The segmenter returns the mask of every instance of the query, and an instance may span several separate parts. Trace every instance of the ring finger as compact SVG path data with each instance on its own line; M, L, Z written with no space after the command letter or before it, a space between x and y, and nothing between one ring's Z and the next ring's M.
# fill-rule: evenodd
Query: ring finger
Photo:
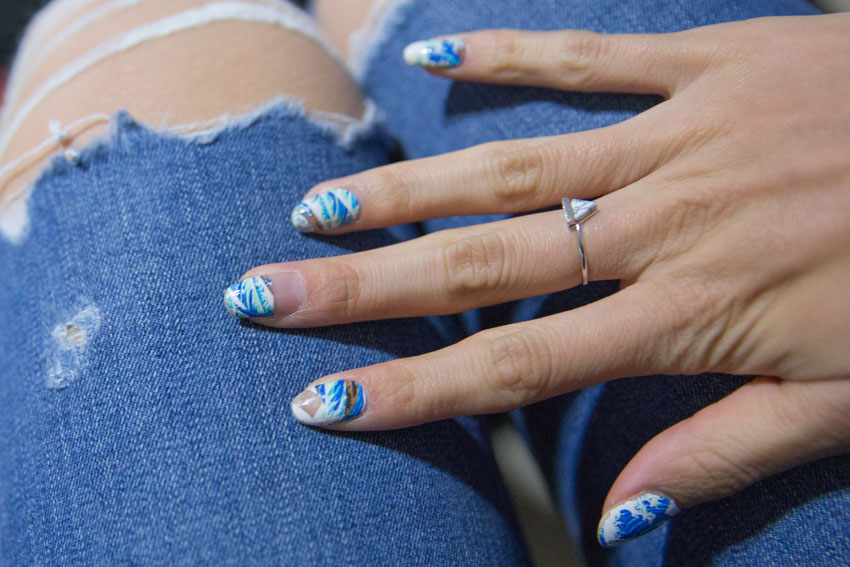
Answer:
M600 129L552 137L494 142L443 155L393 164L342 178L326 181L312 188L292 212L292 225L304 232L340 233L457 215L526 212L558 204L565 192L576 198L590 199L611 192L638 180L674 157L680 147L681 131L674 127L662 125L655 117L658 107L624 122Z

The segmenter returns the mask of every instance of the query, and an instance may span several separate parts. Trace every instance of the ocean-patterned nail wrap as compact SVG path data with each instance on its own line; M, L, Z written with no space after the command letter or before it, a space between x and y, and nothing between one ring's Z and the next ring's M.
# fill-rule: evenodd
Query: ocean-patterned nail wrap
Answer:
M301 232L306 233L332 229L352 222L357 219L360 213L360 204L355 194L348 190L339 188L323 192L306 199L294 208L291 215L292 225Z
M233 284L225 290L224 299L225 307L230 314L239 318L258 317L267 317L274 314L274 299L271 289L271 280L264 276L256 276Z
M598 539L601 545L608 547L613 547L627 541L638 537L658 527L680 512L676 502L665 496L656 493L648 492L639 495L610 510L601 520L598 529Z
M305 390L293 399L291 406L293 415L299 422L310 425L324 426L353 419L363 412L365 404L365 395L362 387L359 383L349 380L339 380L331 382L318 384Z
M409 65L428 67L441 67L445 68L458 66L462 61L464 50L464 42L457 38L439 38L411 43L404 48L403 55L404 61Z

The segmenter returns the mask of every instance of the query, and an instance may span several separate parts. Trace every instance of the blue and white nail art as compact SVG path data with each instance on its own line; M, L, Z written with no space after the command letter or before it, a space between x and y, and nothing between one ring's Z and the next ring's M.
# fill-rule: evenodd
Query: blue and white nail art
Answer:
M409 65L425 67L439 67L444 68L455 67L461 64L465 47L463 41L458 38L437 38L412 43L405 47L403 54L404 61Z
M306 389L292 400L291 407L293 415L299 422L310 425L323 426L350 420L355 418L363 412L365 405L365 394L361 385L355 381L347 380L338 380L331 382L318 384Z
M271 280L264 276L257 276L235 283L226 289L224 295L225 307L230 314L239 318L258 317L267 317L274 314L274 297L271 290Z
M292 225L301 232L306 233L332 229L352 222L358 218L360 213L360 204L355 194L348 190L339 188L323 192L304 200L293 209L291 216Z
M645 492L609 510L600 521L598 528L598 540L603 547L613 547L622 543L641 536L658 527L680 512L676 502L665 496L651 492Z

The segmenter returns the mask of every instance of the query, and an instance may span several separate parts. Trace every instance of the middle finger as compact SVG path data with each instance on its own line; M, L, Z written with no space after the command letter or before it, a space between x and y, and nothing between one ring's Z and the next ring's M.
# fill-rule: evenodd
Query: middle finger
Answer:
M582 282L576 232L567 228L563 211L555 210L479 225L443 231L379 249L335 257L265 265L253 269L226 291L225 300L232 315L254 318L264 325L289 328L318 326L387 318L447 314L517 299L561 291ZM617 193L599 200L599 214L583 223L583 241L592 280L631 278L638 267L640 240L633 235L639 222L633 210L618 204L625 199Z

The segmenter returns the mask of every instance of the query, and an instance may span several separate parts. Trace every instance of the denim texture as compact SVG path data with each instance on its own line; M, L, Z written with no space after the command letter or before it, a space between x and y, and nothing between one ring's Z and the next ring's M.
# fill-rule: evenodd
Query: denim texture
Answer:
M795 0L736 2L485 0L436 4L433 0L409 2L395 13L367 66L362 85L383 110L391 137L378 130L364 134L348 151L297 112L282 106L203 145L157 134L120 114L108 140L87 150L75 164L59 160L42 176L30 200L31 230L21 245L0 244L0 565L266 565L521 565L529 563L494 462L485 421L465 417L395 432L344 435L305 428L288 416L288 401L311 380L326 373L436 349L469 332L576 307L617 290L612 282L468 313L460 317L377 322L300 331L276 331L228 318L221 303L222 290L249 268L267 262L334 255L388 244L417 232L412 226L332 238L300 235L288 225L289 210L314 182L387 163L398 140L409 157L432 155L492 140L592 129L625 119L659 101L654 97L573 93L449 82L403 66L399 55L405 43L439 34L491 27L542 29L577 27L607 31L663 31L768 14L814 13L809 4ZM742 378L703 376L627 379L545 402L515 414L554 488L565 517L590 565L836 565L849 558L847 457L824 460L766 480L738 495L685 512L664 529L610 552L595 544L594 530L606 490L633 453L655 433L732 390ZM481 216L423 222L425 232L499 217Z
M59 158L39 182L30 200L31 231L19 246L0 240L0 482L0 565L372 565L524 564L527 558L491 453L486 427L480 419L452 420L400 431L350 436L300 426L289 414L289 400L313 379L331 372L443 347L445 339L427 319L386 321L299 331L275 331L235 320L224 311L221 292L248 268L268 262L339 254L395 242L390 231L375 231L342 238L304 237L288 224L289 211L311 185L328 176L342 175L384 163L391 145L380 131L364 134L349 152L295 110L280 106L251 125L224 132L207 145L154 134L124 114L115 120L109 140L86 151L74 165ZM63 351L53 334L57 334L85 347ZM52 379L70 377L60 390Z
M764 480L736 495L686 511L659 530L613 550L602 549L596 541L596 527L607 491L629 459L654 435L739 387L747 378L720 375L643 377L622 380L533 405L515 416L554 489L566 523L589 565L838 565L850 562L850 472L850 456L822 460ZM425 157L491 141L567 133L602 127L625 119L661 100L653 96L571 93L550 90L447 81L405 66L397 56L408 42L479 29L504 28L547 30L574 28L616 33L650 33L674 31L715 23L764 16L817 14L816 8L803 0L783 0L686 2L671 0L538 0L531 3L520 0L445 2L436 10L433 1L416 0L405 4L392 16L384 34L370 52L363 88L386 113L388 127L411 158ZM617 291L617 282L601 282L562 293L478 310L460 317L467 332L573 309ZM495 214L433 220L422 224L427 232L502 218Z

